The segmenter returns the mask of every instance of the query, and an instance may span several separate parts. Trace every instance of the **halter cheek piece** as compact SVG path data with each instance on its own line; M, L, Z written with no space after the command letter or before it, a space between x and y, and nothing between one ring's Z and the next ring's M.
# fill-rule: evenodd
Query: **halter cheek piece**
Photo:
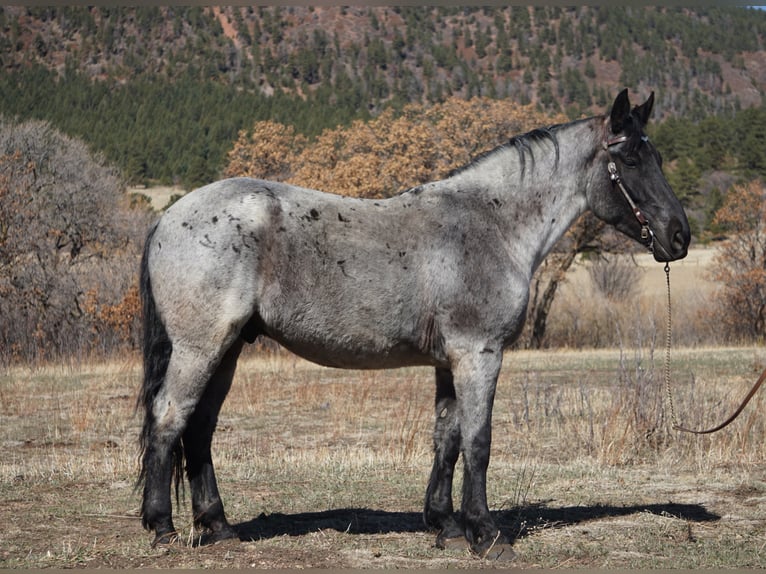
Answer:
M607 169L612 183L617 185L623 195L631 208L637 220L641 226L641 238L646 244L649 249L653 251L654 236L647 219L633 200L623 182L618 170L615 162L609 152L609 147L626 141L629 137L625 135L604 140L603 147L609 158ZM648 136L642 136L642 141L648 141Z

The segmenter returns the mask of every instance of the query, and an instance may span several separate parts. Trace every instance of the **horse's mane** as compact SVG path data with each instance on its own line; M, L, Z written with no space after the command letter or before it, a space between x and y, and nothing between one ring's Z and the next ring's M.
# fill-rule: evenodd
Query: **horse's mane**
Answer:
M535 157L535 150L543 150L543 142L551 142L555 155L555 163L557 167L559 160L559 141L556 133L563 129L595 118L584 118L565 123L561 123L534 129L526 133L515 136L508 141L492 149L478 155L465 165L451 171L448 177L460 174L480 164L488 158L512 148L517 151L519 166L522 179L525 173L527 156L534 165ZM623 131L628 136L625 144L627 153L634 153L647 139L640 121L636 114L636 108L634 108L629 115Z
M548 141L552 143L555 154L555 162L557 166L559 159L559 143L555 132L565 125L571 124L556 124L546 127L536 128L526 133L515 136L508 141L488 151L482 153L472 159L469 163L450 172L449 177L462 173L481 163L490 157L509 149L517 150L521 176L523 179L526 168L527 155L533 164L535 160L535 149L540 148L542 143Z
M452 170L447 174L448 178L461 174L481 164L489 158L512 149L516 150L520 174L522 179L525 174L528 158L534 166L535 151L549 153L550 146L544 147L545 142L552 144L555 166L558 166L560 155L559 140L556 133L567 127L593 120L594 117L578 119L567 123L559 123L533 129L528 132L514 136L506 142L479 154L466 164ZM643 134L642 129L630 131L630 145L640 145ZM403 190L400 194L407 193L419 193L422 189L422 184L411 188Z

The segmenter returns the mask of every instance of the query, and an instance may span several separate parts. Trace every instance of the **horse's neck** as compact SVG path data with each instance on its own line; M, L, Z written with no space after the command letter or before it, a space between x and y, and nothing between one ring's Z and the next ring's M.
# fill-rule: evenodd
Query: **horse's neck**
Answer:
M508 247L519 264L528 269L530 276L577 218L588 209L586 191L595 174L592 158L596 146L600 146L599 120L594 117L593 122L580 122L560 128L556 134L559 150L558 162L553 143L542 141L532 148L534 159L526 152L523 173L517 150L510 148L495 154L476 166L466 177L473 178L473 186L477 193L486 194L488 202L495 198L502 202L498 209L504 221L501 231Z

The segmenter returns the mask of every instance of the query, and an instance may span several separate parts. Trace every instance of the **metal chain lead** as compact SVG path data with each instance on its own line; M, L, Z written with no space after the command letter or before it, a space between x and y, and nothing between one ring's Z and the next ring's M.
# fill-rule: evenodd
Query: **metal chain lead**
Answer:
M671 388L671 351L672 329L671 297L670 278L670 270L669 263L666 262L664 269L666 275L667 295L667 311L666 334L665 365L664 374L666 390L669 405L672 427L675 429L680 428L676 416Z

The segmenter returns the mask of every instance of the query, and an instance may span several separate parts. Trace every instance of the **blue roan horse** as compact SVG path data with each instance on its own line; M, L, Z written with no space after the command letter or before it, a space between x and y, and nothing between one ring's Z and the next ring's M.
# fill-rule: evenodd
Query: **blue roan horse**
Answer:
M263 334L313 362L335 367L373 369L425 364L435 368L435 458L425 497L424 521L437 533L437 545L464 536L473 551L482 556L509 548L490 513L486 497L486 476L490 453L492 405L504 350L518 337L525 319L531 276L562 234L586 209L653 250L656 261L669 261L685 257L691 234L685 212L662 174L660 156L644 132L654 98L632 109L625 89L615 100L610 114L531 131L486 154L444 180L422 185L382 201L349 198L281 183L241 178L220 181L193 191L169 208L148 234L141 269L144 328L144 377L141 399L145 412L142 435L143 525L156 533L154 543L169 544L177 538L171 515L172 479L182 480L183 464L190 483L194 520L213 540L238 536L225 517L211 458L211 442L220 409L228 392L242 345ZM464 478L460 513L453 512L452 489L454 466L462 453Z

